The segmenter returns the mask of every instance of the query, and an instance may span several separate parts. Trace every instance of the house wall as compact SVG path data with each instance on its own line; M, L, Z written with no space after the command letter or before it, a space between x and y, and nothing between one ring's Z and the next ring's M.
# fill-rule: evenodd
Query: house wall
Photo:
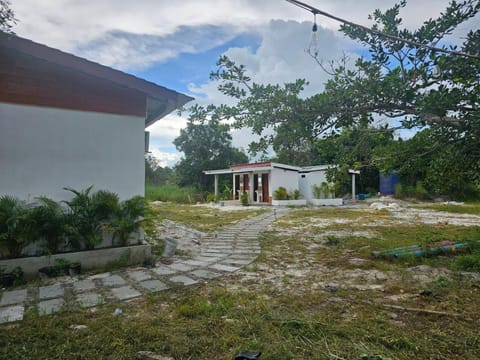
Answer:
M137 195L144 195L144 117L119 115L42 107L0 103L0 195L6 194L14 195L26 200L32 200L37 196L44 195L57 200L67 199L70 195L62 187L69 187L80 190L94 184L94 190L105 189L118 193L122 200Z
M299 188L303 196L309 201L315 198L314 197L312 187L315 185L320 185L324 182L328 182L326 176L326 171L321 170L315 171L307 173L299 173Z
M299 189L299 176L297 171L289 171L281 169L273 168L270 175L269 192L270 196L274 197L274 192L280 187L285 187L289 193L294 190Z

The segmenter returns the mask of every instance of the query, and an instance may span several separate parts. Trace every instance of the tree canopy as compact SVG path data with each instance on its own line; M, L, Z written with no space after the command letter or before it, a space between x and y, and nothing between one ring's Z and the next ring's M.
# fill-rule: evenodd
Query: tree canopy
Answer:
M259 135L259 140L251 143L248 150L253 154L264 151L271 146L281 160L298 165L323 163L327 160L357 162L359 155L351 153L350 159L340 156L328 160L328 149L320 144L330 137L338 137L342 131L354 131L360 141L368 132L355 132L355 128L371 128L375 120L382 119L386 125L378 129L378 137L382 137L385 131L414 128L421 132L416 139L402 143L407 163L420 165L415 144L421 137L423 144L423 153L428 153L430 163L420 166L445 170L436 172L437 180L429 182L432 192L448 191L439 183L451 180L440 178L450 166L454 166L456 159L467 159L460 167L458 176L480 183L480 59L473 57L460 56L456 53L434 51L431 47L457 50L474 55L480 54L480 30L470 31L460 47L448 46L448 37L455 29L480 11L480 0L468 0L460 2L452 1L437 19L427 19L416 31L402 28L402 20L399 15L406 2L402 1L387 11L375 10L371 16L373 33L351 25L343 25L340 31L367 47L369 55L357 59L352 68L344 59L331 67L331 78L325 85L325 91L310 97L301 96L307 81L303 79L284 84L262 84L252 81L243 65L238 65L224 55L219 59L217 71L211 73L211 79L219 82L218 90L237 101L233 106L224 105L192 108L191 119L202 121L213 119L219 122L225 119L234 119L234 127L249 127L254 134ZM385 151L392 148L383 143L367 160L386 171L401 166L398 162L386 161ZM429 46L425 47L383 37L382 33L391 35Z
M173 141L178 151L184 152L184 158L175 166L177 181L181 186L192 185L202 189L210 188L213 181L212 177L205 176L202 171L209 170L226 168L233 164L244 163L248 161L248 157L242 152L231 145L231 136L228 131L229 126L212 119L207 121L189 121L186 128L181 130L180 136Z
M7 33L11 32L12 27L16 23L16 19L13 12L10 7L10 1L8 0L0 0L0 31L7 32Z

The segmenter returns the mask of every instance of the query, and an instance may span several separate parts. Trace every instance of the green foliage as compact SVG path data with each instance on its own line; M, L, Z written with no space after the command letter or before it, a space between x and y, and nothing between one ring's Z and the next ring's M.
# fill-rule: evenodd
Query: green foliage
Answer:
M210 193L208 193L206 197L206 202L208 203L212 202L216 202L217 199L216 198L214 194Z
M44 240L46 250L51 254L57 253L60 249L62 245L66 245L66 236L68 232L69 216L64 210L60 204L53 200L46 197L38 197L36 206L32 210L32 215L35 220L36 226L36 232L40 240Z
M199 121L235 119L234 127L249 127L261 139L249 145L249 152L253 154L264 152L271 146L277 155L277 161L300 165L312 165L319 157L325 163L335 163L341 165L337 174L343 192L348 191L349 177L346 170L352 166L363 171L358 184L360 192L377 188L379 170L398 169L407 186L414 186L420 180L428 194L447 194L459 198L477 195L480 182L480 132L478 102L480 87L478 80L480 60L449 53L444 53L389 39L351 25L343 25L341 29L346 35L366 46L370 53L369 59L359 58L354 65L343 59L328 72L333 76L325 85L325 91L310 97L302 97L301 93L307 83L304 79L282 85L256 83L247 74L245 66L237 65L226 56L220 57L217 70L211 73L211 79L219 82L219 90L236 102L233 106L222 105L192 108L191 118ZM467 0L463 2L451 2L438 18L425 21L423 25L413 30L403 28L399 12L406 5L404 1L385 11L376 10L370 17L374 30L431 46L445 43L445 38L465 22L478 14L480 7L478 0ZM458 50L476 55L480 46L480 29L469 33ZM393 140L394 131L401 128L422 130L418 139L406 142ZM395 126L372 126L377 115L390 120ZM265 135L264 129L274 129L274 133ZM439 67L440 75L435 74Z
M242 205L244 206L248 206L249 204L249 197L247 192L245 192L241 194L240 199Z
M70 220L70 226L72 242L74 246L77 244L76 240L80 240L80 243L84 245L86 249L92 249L102 241L103 233L107 228L107 224L111 221L114 215L119 210L119 200L118 195L112 192L104 190L100 190L94 193L90 193L93 187L93 185L83 190L78 191L71 188L63 188L73 193L74 197L70 200L64 202L68 207L71 213Z
M228 126L214 119L207 120L203 119L199 120L195 115L190 115L187 126L174 141L177 150L184 153L184 158L176 165L175 170L178 185L183 186L194 186L201 190L206 190L213 187L213 176L207 176L202 171L226 168L234 164L246 163L249 160L245 154L231 145L231 137ZM197 105L194 109L200 109Z
M170 184L166 185L159 186L147 185L146 188L146 198L151 201L158 201L180 203L186 204L190 204L194 203L198 200L202 200L197 197L197 191L192 187L180 187L174 184Z
M312 189L314 196L315 199L320 199L323 193L323 189L321 185L314 184L312 187Z
M152 156L145 157L145 183L148 185L162 185L172 183L175 181L174 174L173 170L168 167L161 167L158 162L156 158Z
M301 195L300 190L296 189L292 191L289 196L290 198L296 200L300 199Z
M15 197L6 195L0 197L0 245L2 253L2 257L6 257L15 258L21 256L24 248L30 244L33 243L36 237L36 229L34 217L30 207L23 201Z
M113 245L117 239L119 246L124 246L128 244L128 240L131 234L139 229L143 222L143 218L145 211L145 201L143 197L135 196L120 203L113 215L111 220L108 226L109 230L113 232L112 241Z
M13 33L11 29L13 26L17 21L13 12L10 7L10 0L0 0L0 31L2 31L8 33Z
M273 196L275 200L289 200L290 198L290 197L286 188L282 187L279 187L278 189L274 191L274 196Z
M472 254L458 257L455 261L455 265L459 270L464 271L479 272L480 274L480 254L476 253L478 254Z

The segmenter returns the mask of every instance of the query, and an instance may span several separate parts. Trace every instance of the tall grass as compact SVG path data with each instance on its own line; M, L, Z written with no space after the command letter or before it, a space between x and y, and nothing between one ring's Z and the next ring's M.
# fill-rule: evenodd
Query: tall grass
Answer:
M194 188L190 187L184 187L182 188L176 185L172 184L168 184L164 185L146 185L145 194L146 199L152 201L161 201L187 204L191 204L201 200L198 194Z

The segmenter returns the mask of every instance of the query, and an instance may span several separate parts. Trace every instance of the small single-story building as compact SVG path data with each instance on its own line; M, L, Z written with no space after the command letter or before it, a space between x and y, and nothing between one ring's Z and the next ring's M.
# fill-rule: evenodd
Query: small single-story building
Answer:
M92 184L96 190L105 189L118 193L121 199L144 194L144 155L149 142L145 128L191 100L188 96L106 66L12 35L0 32L0 195L6 194L16 196L27 201L41 195L62 201L68 194L63 188L85 189Z
M313 188L314 185L320 185L327 181L326 171L336 165L321 165L317 166L301 167L272 162L255 163L236 165L232 165L229 169L211 170L203 171L207 175L215 175L215 196L218 197L218 175L232 174L232 200L240 200L240 195L247 192L250 202L259 203L272 203L273 195L278 188L283 187L289 192L299 190L303 198L310 202L314 199Z

